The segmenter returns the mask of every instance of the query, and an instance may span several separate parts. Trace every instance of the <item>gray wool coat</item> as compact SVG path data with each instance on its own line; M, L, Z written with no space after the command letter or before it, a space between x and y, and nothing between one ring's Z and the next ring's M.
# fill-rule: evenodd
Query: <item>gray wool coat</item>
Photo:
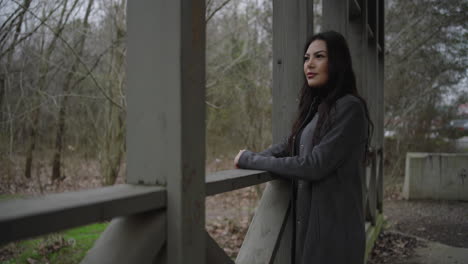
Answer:
M246 150L239 159L238 164L240 168L270 171L280 177L297 182L295 203L296 207L295 238L295 264L359 264L364 263L364 256L366 239L365 234L362 195L362 177L364 173L364 162L365 148L368 136L368 123L362 101L353 95L346 95L337 100L335 107L330 112L331 125L321 136L321 140L316 146L312 146L312 137L318 118L318 114L305 126L300 139L300 146L295 156L288 156L287 145L286 141L272 146L263 152L256 153Z

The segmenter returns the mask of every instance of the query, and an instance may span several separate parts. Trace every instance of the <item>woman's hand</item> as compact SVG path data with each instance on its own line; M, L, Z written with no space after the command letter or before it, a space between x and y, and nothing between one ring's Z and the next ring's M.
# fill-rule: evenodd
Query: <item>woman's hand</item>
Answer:
M240 157L245 150L245 149L241 150L240 150L236 157L235 156L234 163L236 168L239 168L238 164L239 160Z

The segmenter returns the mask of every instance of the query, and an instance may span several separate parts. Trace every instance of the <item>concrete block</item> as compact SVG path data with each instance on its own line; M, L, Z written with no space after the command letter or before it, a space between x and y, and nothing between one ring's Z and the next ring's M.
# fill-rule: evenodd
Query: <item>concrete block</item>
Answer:
M407 199L423 199L446 200L459 200L468 201L468 153L407 153L406 160L405 179L403 189L403 197Z

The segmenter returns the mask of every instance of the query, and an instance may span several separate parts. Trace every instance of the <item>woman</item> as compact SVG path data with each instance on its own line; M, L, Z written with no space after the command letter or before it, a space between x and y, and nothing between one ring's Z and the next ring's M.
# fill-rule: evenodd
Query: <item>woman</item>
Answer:
M304 69L305 83L301 91L298 114L288 139L259 153L241 149L234 162L238 168L265 170L292 181L293 233L291 263L343 264L347 263L351 264L364 263L365 237L362 192L362 180L372 126L365 100L358 95L349 49L343 36L333 30L314 35L306 45L304 60Z

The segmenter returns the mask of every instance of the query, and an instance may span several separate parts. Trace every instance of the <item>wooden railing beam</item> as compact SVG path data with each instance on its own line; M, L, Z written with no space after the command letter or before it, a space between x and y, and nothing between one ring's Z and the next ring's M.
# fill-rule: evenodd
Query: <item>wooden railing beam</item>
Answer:
M26 199L17 199L0 202L0 244L35 236L45 234L100 221L109 220L116 216L129 215L156 209L164 208L166 204L166 192L163 187L153 186L144 186L123 184L114 186L75 192L71 192L56 194L52 194L45 196Z
M264 190L262 198L251 223L236 260L236 264L248 264L273 263L280 244L281 238L287 222L290 197L290 186L281 180L270 182Z
M242 188L259 184L272 180L274 177L269 173L265 171L249 170L227 170L213 173L206 176L206 195L208 196L226 192L231 191Z

